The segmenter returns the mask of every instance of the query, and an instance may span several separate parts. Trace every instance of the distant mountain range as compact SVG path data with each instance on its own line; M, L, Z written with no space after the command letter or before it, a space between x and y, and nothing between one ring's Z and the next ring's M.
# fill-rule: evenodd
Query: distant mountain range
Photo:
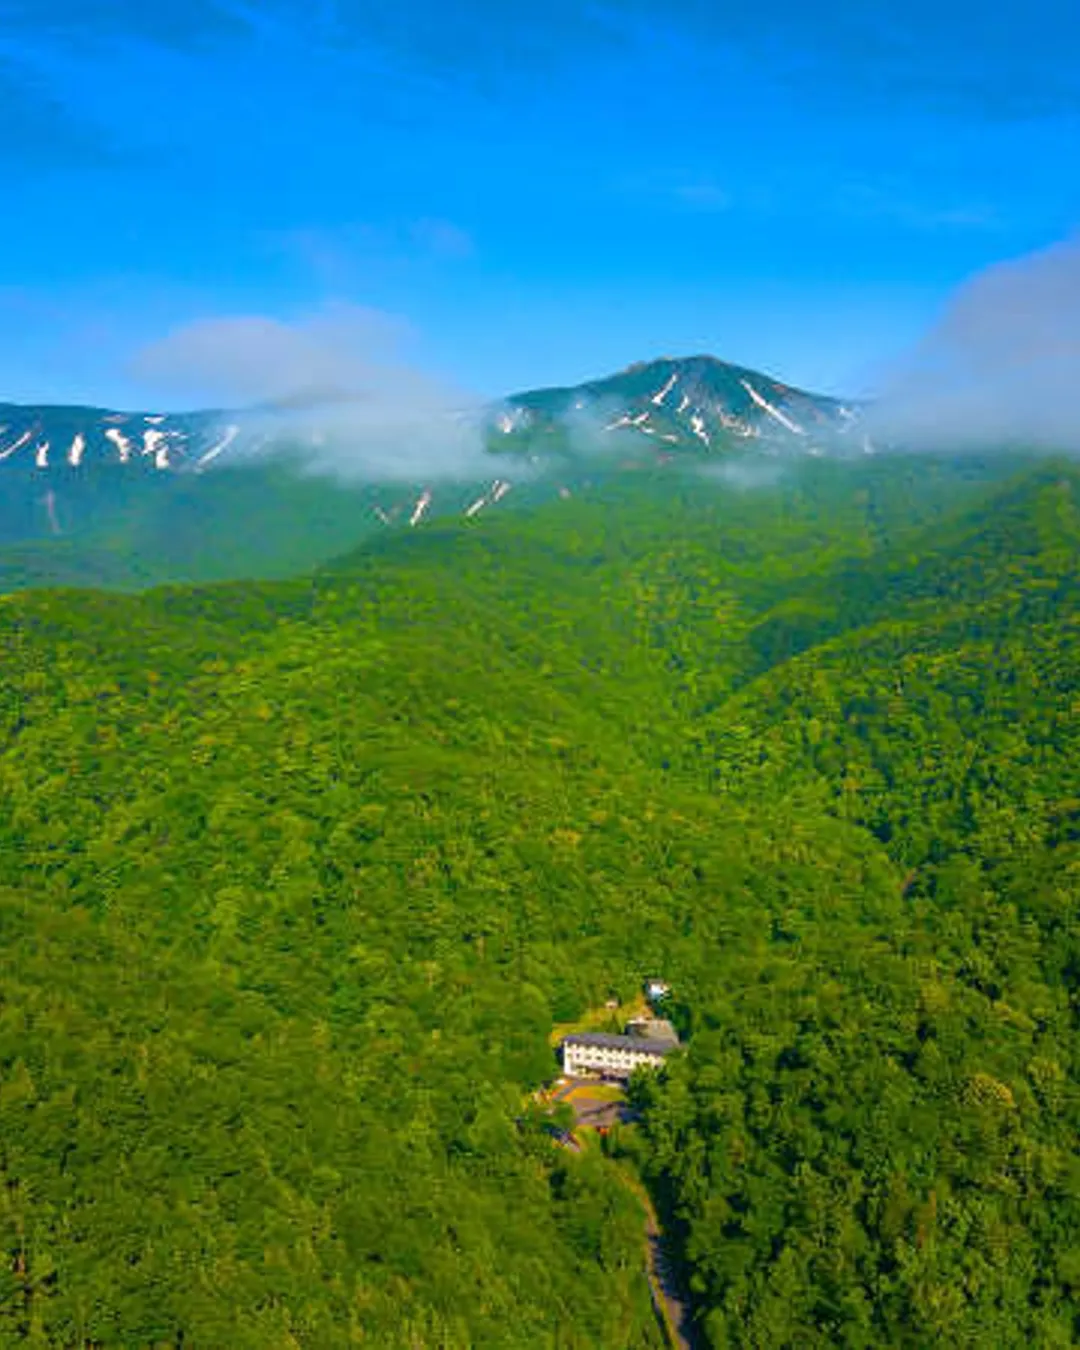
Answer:
M723 454L738 450L823 452L841 436L850 441L859 421L857 406L787 386L761 373L704 356L665 358L636 364L612 376L565 388L541 389L513 395L483 414L483 430L490 450L533 457L629 447L654 451L658 457L679 452ZM198 471L273 447L317 447L324 435L316 408L306 415L290 410L207 411L190 413L122 412L91 407L0 404L0 470L17 464L43 473L109 463L157 471Z
M766 375L705 356L657 359L578 386L524 391L485 408L446 413L446 459L439 462L440 434L420 417L419 431L432 445L432 454L395 457L395 445L371 442L371 429L351 434L348 410L341 401L182 413L117 411L93 407L0 405L0 592L25 585L147 584L157 581L294 575L377 534L440 519L483 519L509 502L527 506L599 492L624 470L758 457L859 456L870 449L857 406L787 386ZM396 427L391 416L385 440L408 439L407 421ZM380 463L365 464L367 450L380 451ZM462 422L474 424L479 445L463 430Z

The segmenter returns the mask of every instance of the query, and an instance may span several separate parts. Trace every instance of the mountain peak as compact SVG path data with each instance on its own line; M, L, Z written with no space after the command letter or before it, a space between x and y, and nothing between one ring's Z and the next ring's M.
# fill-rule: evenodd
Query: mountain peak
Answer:
M823 453L822 446L840 436L848 436L856 420L855 409L833 398L792 387L767 374L704 354L682 357L663 356L635 363L614 374L575 386L535 389L508 399L496 421L496 446L501 433L507 449L518 448L523 438L547 449L570 449L574 440L616 437L621 444L629 440L643 446L647 437L662 455L681 449L704 453L724 453L753 442L756 448L769 453L795 448L804 453Z

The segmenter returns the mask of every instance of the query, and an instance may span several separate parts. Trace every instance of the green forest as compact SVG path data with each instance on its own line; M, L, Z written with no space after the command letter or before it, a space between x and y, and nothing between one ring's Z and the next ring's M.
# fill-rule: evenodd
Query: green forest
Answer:
M268 1349L337 1347L662 1347L643 1269L642 1214L619 1171L642 1177L663 1219L703 1347L1068 1346L1080 1338L1080 471L1067 461L920 456L793 464L753 489L691 467L597 475L590 493L368 538L330 564L290 579L163 584L141 591L9 589L0 600L0 1346ZM550 1031L613 997L629 1000L654 973L671 982L687 1049L631 1086L641 1118L578 1157L553 1143L529 1095L557 1072Z

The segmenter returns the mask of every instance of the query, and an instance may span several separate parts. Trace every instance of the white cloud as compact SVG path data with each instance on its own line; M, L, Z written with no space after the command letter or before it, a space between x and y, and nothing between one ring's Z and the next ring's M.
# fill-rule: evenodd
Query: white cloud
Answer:
M261 431L304 449L313 469L359 477L410 479L470 475L491 470L483 451L479 402L401 358L398 351L410 329L396 317L353 305L334 305L292 323L262 315L225 316L199 320L179 328L143 349L134 360L134 374L159 391L171 391L218 405L260 405Z
M719 463L702 466L698 471L702 477L721 482L726 486L741 491L752 491L773 487L780 481L785 471L786 466L774 460L744 458L728 460Z
M133 373L150 384L210 402L244 403L326 397L358 397L368 392L409 331L404 321L379 311L352 305L334 305L292 323L259 314L207 318L183 325L139 351L133 362Z
M476 257L476 244L471 234L456 222L440 217L426 217L376 223L359 221L325 225L298 225L287 229L263 232L260 239L264 247L292 265L323 294L361 293L374 277L385 278L387 271L408 274L453 267Z
M720 212L728 210L733 204L733 199L730 193L711 181L694 181L679 185L672 191L675 199L687 206L703 212Z
M888 221L918 231L938 231L942 230L987 232L1001 229L1002 221L999 209L984 201L938 201L921 199L916 184L887 179L876 183L864 181L845 185L838 190L832 207L841 215L870 220Z
M1080 452L1080 240L1072 239L1023 257L996 265L972 277L950 299L936 325L887 379L871 421L879 433L913 446L932 448L977 447L1008 444Z
M439 218L424 218L410 224L408 233L420 251L437 259L462 260L472 257L475 252L475 244L468 232L451 221Z

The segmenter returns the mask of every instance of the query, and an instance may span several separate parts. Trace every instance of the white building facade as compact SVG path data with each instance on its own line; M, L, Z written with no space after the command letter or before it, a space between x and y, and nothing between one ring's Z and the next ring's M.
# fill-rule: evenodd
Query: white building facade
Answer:
M594 1033L577 1033L565 1037L561 1043L564 1073L570 1077L575 1077L598 1074L604 1077L626 1079L639 1067L658 1068L665 1056L677 1047L677 1043L646 1039L641 1037Z

